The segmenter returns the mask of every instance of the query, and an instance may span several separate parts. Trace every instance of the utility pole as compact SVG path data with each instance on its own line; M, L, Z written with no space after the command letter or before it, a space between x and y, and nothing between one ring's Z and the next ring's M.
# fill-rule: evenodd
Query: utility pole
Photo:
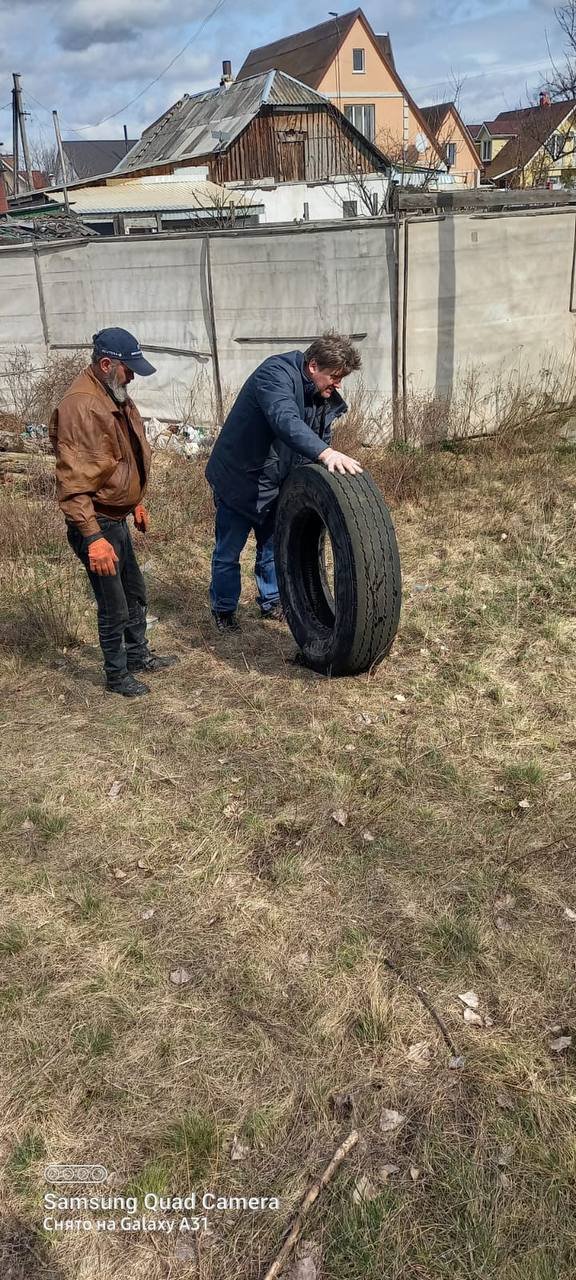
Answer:
M19 126L24 156L26 177L29 191L33 191L33 186L30 157L25 122L25 114L22 107L22 103L20 79L20 73L13 73L14 91L16 100Z
M62 187L64 198L64 205L66 213L69 214L70 210L66 180L65 163L57 110L53 109L52 114L55 133L59 157L62 176Z
M18 105L16 91L14 87L12 90L12 113L13 139L12 150L13 169L12 196L18 196L20 186L19 179L19 136L18 113Z

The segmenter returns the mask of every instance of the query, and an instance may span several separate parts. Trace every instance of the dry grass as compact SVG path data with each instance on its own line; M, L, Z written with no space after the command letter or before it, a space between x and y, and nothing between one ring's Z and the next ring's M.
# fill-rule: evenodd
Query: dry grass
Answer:
M12 645L3 649L2 691L3 800L0 821L3 921L0 925L3 1015L1 1272L14 1280L167 1280L197 1274L202 1280L258 1280L272 1256L311 1173L316 1173L354 1122L362 1135L358 1149L314 1211L305 1234L316 1250L320 1280L571 1280L576 1271L573 1144L576 1030L574 1012L575 925L574 607L576 550L576 451L542 432L508 431L489 442L462 443L455 452L371 449L362 454L392 502L406 581L401 632L389 660L369 678L326 681L290 664L290 635L280 625L262 627L247 572L240 642L212 634L205 595L212 523L199 466L177 460L162 463L151 500L155 528L141 548L162 650L179 651L181 665L156 679L151 697L132 705L104 696L100 684L93 611L88 606L80 567L71 561L84 645L64 654L48 647L30 656ZM196 1265L178 1257L176 1236L56 1233L42 1230L47 1161L101 1161L113 1173L115 1194L182 1193L212 1187L223 1194L280 1195L280 1212L212 1212ZM430 1015L382 963L390 956L414 982L423 984L448 1025L466 1064L449 1070L448 1054ZM33 498L41 524L10 510L10 529L19 518L30 556L48 561L53 516ZM493 1024L478 1029L464 1023L458 993L474 988ZM1 572L4 580L15 560L0 496ZM381 1131L382 1108L395 1108L407 1117L395 1134ZM555 1026L575 1039L562 1054L549 1046ZM354 1184L366 1176L370 1199L356 1204ZM231 1161L235 1134L249 1149L244 1160ZM416 1062L409 1046L425 1040L430 1055ZM169 974L183 966L192 980L177 988ZM331 821L335 808L348 813L346 827Z

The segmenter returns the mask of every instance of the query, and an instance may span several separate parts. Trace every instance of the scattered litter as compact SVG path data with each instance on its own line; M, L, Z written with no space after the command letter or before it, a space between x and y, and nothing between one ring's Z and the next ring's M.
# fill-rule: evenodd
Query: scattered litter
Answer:
M448 1069L453 1070L458 1070L463 1068L465 1064L465 1058L461 1055L457 1055L450 1058L448 1062Z
M345 745L344 750L349 753L354 752L356 749L355 745L351 743Z
M568 771L558 777L557 780L559 783L568 782L572 780L572 772Z
M115 878L118 880L122 880L127 877L127 872L120 868L115 868L113 873Z
M357 718L357 722L370 725L374 723L374 718L367 713L363 712Z
M363 841L369 843L374 842L376 838L374 834L371 831L367 830L363 832L362 837ZM576 915L575 918L576 920Z
M235 1134L232 1142L230 1155L232 1161L237 1162L246 1158L250 1153L250 1145L242 1142Z
M183 967L180 967L170 972L170 981L175 985L179 986L188 984L192 979L191 973Z
M509 1165L514 1153L514 1148L512 1144L505 1144L502 1148L497 1158L497 1163L500 1168L503 1168Z
M379 1175L382 1181L386 1182L388 1178L395 1175L400 1172L400 1166L392 1163L387 1163L380 1167Z
M141 919L144 920L149 920L154 916L155 912L155 908L149 908L142 912Z
M472 1009L468 1007L466 1007L463 1014L464 1020L467 1023L474 1026L483 1026L483 1020L481 1016Z
M402 694L394 694L396 695L392 695L392 699L398 702L402 703L406 702L406 696Z
M523 809L521 810L526 810L530 808L530 801L526 797L518 802L518 808Z
M514 1110L514 1102L510 1095L506 1092L502 1091L496 1095L496 1100L497 1104L501 1109L510 1110Z
M145 870L146 868L146 864L144 860L142 859L138 859L137 864L137 868L141 870Z
M419 1178L421 1173L420 1169L415 1166L410 1166L410 1176L413 1182L416 1182Z
M423 647L424 648L420 648L419 653L421 657L427 658L430 656L430 652L427 648Z
M471 1009L476 1010L479 1006L479 997L472 989L464 994L458 995L458 999L466 1006Z
M380 1127L383 1132L390 1132L395 1130L401 1126L406 1120L406 1116L393 1109L384 1109L381 1114L380 1121Z
M549 1041L549 1047L553 1052L560 1053L572 1046L572 1035L561 1035L556 1038Z
M111 786L108 792L108 797L113 800L116 800L122 789L124 785L124 782L120 780L115 780Z
M346 826L348 819L348 813L342 809L337 809L331 813L331 817L334 822L342 827Z
M568 920L572 922L576 922L576 911L575 911L567 907L564 910L564 915Z

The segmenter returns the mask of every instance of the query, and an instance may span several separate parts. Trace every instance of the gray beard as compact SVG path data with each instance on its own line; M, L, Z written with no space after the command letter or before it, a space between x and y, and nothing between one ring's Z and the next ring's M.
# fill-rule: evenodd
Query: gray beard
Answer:
M106 385L111 392L114 398L118 404L124 404L128 398L128 391L125 384L120 383L116 374L111 372L105 378Z

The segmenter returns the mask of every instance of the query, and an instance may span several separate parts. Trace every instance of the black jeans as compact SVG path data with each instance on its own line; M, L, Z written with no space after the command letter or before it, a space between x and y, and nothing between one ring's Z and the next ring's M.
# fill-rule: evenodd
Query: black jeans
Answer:
M97 517L103 535L113 547L118 557L115 576L95 574L89 568L88 547L85 539L75 525L68 525L67 536L70 545L86 569L97 602L99 639L104 658L105 673L109 684L120 684L130 665L137 665L149 652L146 636L146 586L136 558L126 520L113 520Z

